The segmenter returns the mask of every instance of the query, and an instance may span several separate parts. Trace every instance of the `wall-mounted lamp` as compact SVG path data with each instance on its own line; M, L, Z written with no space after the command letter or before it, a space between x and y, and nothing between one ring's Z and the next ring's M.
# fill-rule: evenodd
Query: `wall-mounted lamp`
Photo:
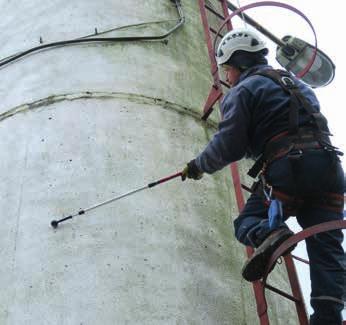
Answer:
M276 59L282 67L296 75L298 75L309 63L314 51L314 46L298 38L290 36L286 36L281 39L285 45L283 46L278 45L276 52ZM329 57L319 49L317 49L315 60L307 73L301 77L304 82L314 88L326 86L332 81L335 75L335 66Z

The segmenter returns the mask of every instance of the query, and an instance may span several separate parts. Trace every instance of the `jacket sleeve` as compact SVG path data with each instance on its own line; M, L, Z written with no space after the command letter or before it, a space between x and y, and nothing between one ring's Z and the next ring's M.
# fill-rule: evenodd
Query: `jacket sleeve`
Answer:
M223 120L219 123L218 130L201 154L196 157L196 166L203 172L211 174L221 169L230 163L239 160L244 157L248 144L248 130L251 120L250 109L253 95L245 88L240 86L232 89L225 97L221 105L221 111L223 115Z

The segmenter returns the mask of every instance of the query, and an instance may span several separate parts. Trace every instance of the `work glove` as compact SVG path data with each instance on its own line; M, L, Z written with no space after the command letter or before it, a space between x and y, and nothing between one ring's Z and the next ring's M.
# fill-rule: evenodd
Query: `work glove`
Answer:
M195 180L198 180L202 178L203 176L203 172L200 171L197 166L195 162L195 160L191 160L184 169L183 168L181 179L182 177L182 181L185 181L187 177L188 178L191 178Z

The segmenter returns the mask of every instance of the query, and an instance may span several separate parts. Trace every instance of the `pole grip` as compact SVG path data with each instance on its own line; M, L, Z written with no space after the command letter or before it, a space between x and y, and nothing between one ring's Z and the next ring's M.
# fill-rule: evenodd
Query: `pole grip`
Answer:
M69 216L68 216L59 220L58 219L58 223L63 222L67 220L71 219L74 217L71 215Z
M179 172L175 174L161 179L157 181L153 182L149 184L148 183L148 188L154 187L155 186L166 182L173 179L181 176L182 174L182 172Z

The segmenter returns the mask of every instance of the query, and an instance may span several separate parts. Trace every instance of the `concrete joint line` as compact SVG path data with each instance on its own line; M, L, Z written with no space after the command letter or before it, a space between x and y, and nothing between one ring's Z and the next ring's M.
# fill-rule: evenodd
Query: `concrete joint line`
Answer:
M84 99L124 99L135 103L159 106L165 109L176 111L181 114L185 114L196 119L204 125L213 128L217 128L217 123L210 120L205 122L201 120L201 116L196 112L190 108L158 98L151 97L139 94L118 92L96 92L87 91L83 92L66 94L54 95L28 103L17 106L0 114L0 122L6 119L14 116L20 113L23 113L31 111L57 103L65 101L72 101Z

